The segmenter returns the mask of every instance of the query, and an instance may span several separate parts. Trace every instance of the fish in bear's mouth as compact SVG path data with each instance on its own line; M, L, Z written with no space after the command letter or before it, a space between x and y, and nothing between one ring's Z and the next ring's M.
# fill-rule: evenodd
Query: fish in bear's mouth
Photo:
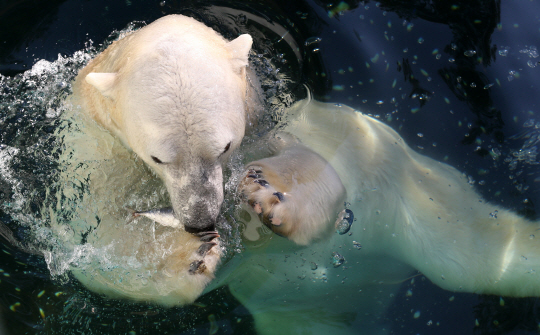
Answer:
M184 225L174 216L174 210L170 207L154 209L146 211L137 211L127 208L126 209L130 214L127 223L130 223L137 218L143 216L161 225L176 228L180 228L184 229ZM196 253L203 258L213 247L219 244L213 241L213 240L220 237L219 233L214 230L193 233L193 235L199 238L202 243ZM191 262L188 273L192 274L200 274L207 268L204 264L204 260L199 260Z

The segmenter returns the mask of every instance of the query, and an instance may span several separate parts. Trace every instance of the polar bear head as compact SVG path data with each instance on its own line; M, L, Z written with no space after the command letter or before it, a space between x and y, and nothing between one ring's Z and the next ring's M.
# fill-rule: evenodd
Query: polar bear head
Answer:
M228 42L211 29L192 19L179 17L174 19L190 20L179 25L172 22L151 25L121 40L119 45L109 47L98 62L106 69L108 61L115 72L92 72L85 77L86 82L98 90L104 98L113 101L107 113L107 126L163 179L170 196L174 214L190 233L213 229L223 201L223 184L222 168L230 153L238 147L244 135L246 123L246 69L252 38L246 34Z

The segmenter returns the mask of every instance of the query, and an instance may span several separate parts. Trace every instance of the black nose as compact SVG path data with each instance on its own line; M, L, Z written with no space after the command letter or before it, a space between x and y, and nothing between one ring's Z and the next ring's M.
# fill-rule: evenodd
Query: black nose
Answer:
M206 211L196 211L184 219L184 227L187 232L194 234L202 232L212 231L215 230L216 222L216 218L212 216Z
M208 225L198 225L194 226L190 225L185 225L185 231L192 234L196 234L204 232L213 231L215 231L215 223L212 223Z

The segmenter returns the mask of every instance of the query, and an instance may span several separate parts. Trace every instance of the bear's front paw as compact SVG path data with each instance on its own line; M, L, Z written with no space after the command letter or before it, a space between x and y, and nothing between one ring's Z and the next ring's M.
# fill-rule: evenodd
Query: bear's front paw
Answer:
M334 228L335 216L341 209L341 205L346 197L346 191L338 175L329 162L312 150L300 144L296 143L283 151L277 156L262 159L248 164L247 170L239 186L239 190L247 202L259 216L262 222L274 232L291 240L300 245L307 245L313 240L329 236Z
M215 231L208 231L195 234L188 233L182 230L178 230L175 235L174 242L175 250L163 260L162 265L159 267L164 275L171 278L181 278L186 282L183 284L186 288L191 284L196 286L200 285L205 285L214 277L214 273L220 260L221 254L219 238L221 236Z
M243 196L245 201L251 206L262 222L275 232L280 233L282 229L276 229L286 223L289 219L288 214L287 203L289 196L277 185L272 182L275 176L265 174L262 168L258 166L249 166L245 176L240 184L239 189Z
M195 234L198 237L200 237L200 242L202 242L194 254L195 260L190 263L188 273L192 275L197 274L202 274L207 268L205 261L206 256L212 257L216 255L210 255L209 252L213 247L218 245L218 243L212 241L220 236L216 231L207 231Z

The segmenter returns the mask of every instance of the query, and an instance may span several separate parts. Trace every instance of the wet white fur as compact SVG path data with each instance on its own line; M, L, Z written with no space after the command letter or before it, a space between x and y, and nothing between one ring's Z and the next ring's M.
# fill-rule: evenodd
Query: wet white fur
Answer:
M533 237L539 225L503 208L488 203L477 194L462 173L450 166L421 155L409 148L395 131L385 124L348 107L311 101L298 103L290 112L285 130L297 136L307 146L327 159L338 174L347 191L347 199L357 219L355 224L367 228L354 230L354 238L362 241L363 252L382 252L414 266L438 285L449 290L517 296L540 296L540 282L536 277L536 271L540 271L540 242Z
M160 19L136 32L114 43L85 67L79 74L74 87L77 102L100 124L110 131L150 166L165 181L177 217L183 224L194 220L189 199L195 186L205 190L211 195L201 199L207 203L208 216L215 219L223 200L222 181L222 164L228 156L240 143L244 134L246 119L246 84L245 71L252 42L250 35L243 35L229 43L210 28L191 18L179 15L172 15ZM231 147L227 153L222 154L229 142ZM159 159L163 164L156 163L152 157ZM200 138L206 139L207 143L202 144Z
M231 291L254 315L258 331L262 333L323 333L338 330L342 333L356 333L360 327L370 333L370 315L381 311L394 289L391 285L380 285L392 279L396 285L416 268L438 285L448 290L516 296L539 296L540 241L531 237L539 227L509 211L483 201L456 169L418 154L409 148L395 131L378 121L349 108L309 101L299 103L289 110L283 131L295 136L308 148L323 157L337 173L347 193L346 198L357 219L349 235L330 234L328 238L314 239L306 248L260 229L249 229L252 242L246 240L246 251L223 266L212 286L229 285ZM116 51L100 56L99 66L88 72L120 73L112 77L105 74L101 79L90 76L87 81L104 94L84 93L96 98L82 107L99 111L93 117L118 137L163 178L170 192L174 185L187 185L200 166L190 158L205 156L216 162L223 147L231 140L233 149L238 145L244 133L243 95L246 86L237 75L239 67L222 58L226 42L216 42L215 34L203 29L188 29L176 21L198 23L178 17L162 19L139 35L111 49ZM85 284L97 291L168 304L173 304L175 299L160 294L150 297L151 290L125 288L118 282L94 281L79 274ZM187 44L208 52L185 56L191 61L182 65L152 52L158 49L187 53ZM174 175L162 169L150 159L150 154L175 165L183 174ZM209 165L216 193L222 192L221 164ZM331 265L333 252L343 255L347 263L337 269ZM216 82L214 75L232 68L229 81ZM113 67L128 55L136 59L117 72ZM161 282L157 276L153 287L174 287L174 282ZM171 42L176 30L182 31L182 44ZM170 239L152 249L174 245L179 240ZM110 227L102 236L110 240L116 232ZM310 197L303 197L298 203L310 207ZM178 94L154 96L164 89ZM167 65L165 77L154 75ZM353 247L353 240L363 245L361 251ZM116 110L108 99L118 102L121 109ZM308 236L311 230L307 224L304 229ZM182 86L186 76L190 85ZM176 134L175 129L182 129L182 135ZM496 209L497 219L490 216ZM130 243L123 245L128 252ZM220 111L217 116L209 111Z
M450 291L482 293L519 297L540 295L540 239L533 238L540 226L503 208L488 203L480 197L462 174L453 167L421 155L410 149L399 135L387 125L348 107L306 100L299 102L286 112L281 131L294 135L309 149L324 157L336 171L346 189L348 201L356 219L348 235L331 234L328 239L314 240L305 248L300 248L290 241L263 234L261 228L247 230L246 251L242 258L234 259L218 275L231 289L234 295L254 313L258 331L262 334L282 333L287 334L336 332L354 335L360 328L369 333L383 333L384 324L377 324L372 317L385 311L380 304L389 304L399 282L418 270L436 284ZM333 267L332 254L339 253L347 261L340 267ZM306 235L313 231L310 224L318 218L318 210L314 216L306 219ZM296 198L296 206L310 206L311 197ZM354 243L361 245L361 251L354 247ZM299 174L306 166L298 166Z
M201 294L206 286L213 278L222 253L220 245L214 247L203 257L196 252L202 243L199 238L186 232L181 227L165 227L161 215L150 219L159 220L162 224L155 223L142 215L132 220L132 213L124 208L149 208L157 203L167 204L169 200L162 182L152 174L141 160L108 131L100 127L83 112L76 109L63 114L64 124L71 121L71 126L59 128L57 135L64 139L65 148L60 160L63 165L60 183L63 187L57 205L47 209L51 218L50 227L61 243L55 242L53 260L48 261L50 270L57 273L68 267L72 274L89 289L109 297L152 302L158 302L163 305L179 305L191 303ZM189 274L190 263L204 259L206 271L196 274ZM62 214L68 210L71 220L67 228ZM88 232L85 243L81 243L80 236ZM88 189L83 195L80 191L82 187Z
M68 169L81 163L87 168L72 171L75 175L82 173L81 179L89 184L90 197L85 197L74 218L74 231L90 231L85 245L86 257L71 264L74 275L91 290L111 296L174 305L192 303L212 278L221 254L220 246L214 246L204 257L196 253L202 241L181 229L156 226L144 218L126 226L126 207L133 207L133 185L138 190L149 188L148 196L155 198L152 182L145 185L144 168L135 158L141 159L165 182L179 227L189 225L201 216L192 210L195 204L202 204L210 223L218 216L223 199L222 164L240 143L243 137L246 123L246 83L245 70L252 41L250 35L243 35L230 42L193 18L171 14L114 43L81 70L74 84L73 104L81 107L82 115L63 115L67 119L72 118L82 132L62 131L65 142L74 146L72 156L66 158ZM193 274L189 273L191 262L204 259L205 270ZM231 149L223 153L228 143Z

